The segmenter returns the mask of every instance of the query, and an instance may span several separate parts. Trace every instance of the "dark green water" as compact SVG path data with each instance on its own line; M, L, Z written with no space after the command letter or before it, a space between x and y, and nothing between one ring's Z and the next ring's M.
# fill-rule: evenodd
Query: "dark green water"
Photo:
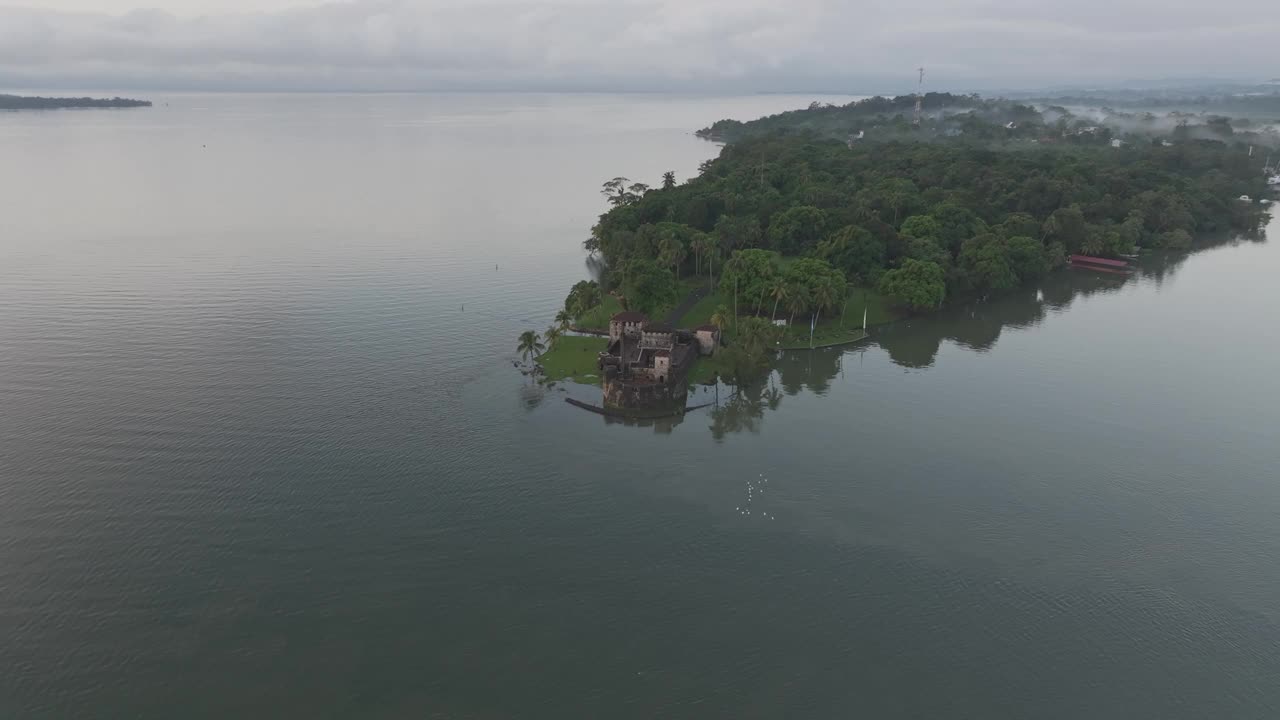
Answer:
M510 366L518 331L544 328L571 282L586 275L579 244L602 205L597 186L617 173L653 183L669 168L684 178L716 150L687 132L722 116L748 117L806 104L811 98L456 96L173 96L147 111L0 114L0 537L0 718L344 717L397 718L1273 718L1280 714L1280 508L1277 246L1247 239L1181 258L1151 258L1135 278L1065 272L1024 293L885 328L863 347L787 355L767 385L672 424L615 424L563 404L564 392L533 387Z

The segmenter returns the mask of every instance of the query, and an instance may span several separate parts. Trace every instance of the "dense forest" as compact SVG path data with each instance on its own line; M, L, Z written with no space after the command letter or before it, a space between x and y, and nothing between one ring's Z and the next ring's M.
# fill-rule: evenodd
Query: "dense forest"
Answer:
M43 109L88 108L116 108L149 107L153 104L149 101L116 97L107 99L83 97L78 98L30 97L0 94L0 110Z
M958 295L981 295L1007 290L1041 277L1073 253L1115 256L1143 249L1189 249L1195 236L1256 228L1259 208L1238 198L1266 194L1263 164L1268 135L1235 128L1227 118L1140 127L1147 118L1136 116L1130 127L1109 127L1054 106L1043 108L970 96L924 95L925 120L917 127L910 120L916 98L875 98L840 107L818 105L748 123L722 120L701 133L730 142L689 181L678 185L669 173L658 188L616 177L602 189L612 206L595 227L585 247L604 262L604 285L629 307L651 313L674 303L680 277L705 276L732 305L732 315L820 316L834 312L850 287L874 288L903 310L929 310Z

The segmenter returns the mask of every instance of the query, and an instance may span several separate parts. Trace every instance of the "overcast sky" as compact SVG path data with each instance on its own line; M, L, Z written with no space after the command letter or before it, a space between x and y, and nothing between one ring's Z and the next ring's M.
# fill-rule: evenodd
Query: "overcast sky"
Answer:
M932 89L972 90L1191 77L1257 81L1280 76L1280 11L1275 0L1238 0L1228 3L1139 0L916 0L909 2L814 0L358 0L322 4L303 0L152 0L35 0L34 7L0 6L0 88L373 90L514 89L911 92L918 65L927 66L926 86Z

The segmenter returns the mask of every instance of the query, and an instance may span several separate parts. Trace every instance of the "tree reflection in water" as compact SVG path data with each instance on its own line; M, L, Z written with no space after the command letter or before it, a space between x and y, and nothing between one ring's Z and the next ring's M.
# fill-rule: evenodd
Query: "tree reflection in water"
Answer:
M1021 328L1037 326L1052 312L1063 310L1081 297L1117 292L1129 282L1151 282L1159 285L1173 276L1190 255L1183 253L1160 253L1143 256L1136 275L1109 274L1082 270L1065 270L1051 275L1037 286L1026 287L983 301L974 301L879 328L873 333L871 345L884 349L892 363L908 369L925 369L933 366L944 339L981 354L993 348L1006 327ZM718 442L730 433L759 432L765 411L778 409L785 395L795 396L806 390L820 396L828 392L834 379L841 373L844 361L870 346L866 343L847 347L781 352L770 370L745 380L711 411L710 431ZM1202 245L1201 249L1229 244L1265 241L1263 233Z
M1038 285L1018 289L987 300L964 303L941 311L901 321L877 330L873 335L874 343L887 352L892 362L905 368L920 369L932 367L943 341L947 340L977 352L985 352L994 347L1005 327L1022 328L1039 325L1049 312L1067 308L1078 298L1117 292L1129 282L1152 282L1158 286L1174 275L1190 255L1183 253L1157 253L1143 256L1135 275L1112 274L1081 269L1070 269L1052 274ZM1202 245L1201 249L1231 244L1262 241L1266 236L1256 234Z
M527 411L531 411L540 406L546 397L547 389L543 384L536 382L527 382L521 385L518 392L518 397L522 407Z

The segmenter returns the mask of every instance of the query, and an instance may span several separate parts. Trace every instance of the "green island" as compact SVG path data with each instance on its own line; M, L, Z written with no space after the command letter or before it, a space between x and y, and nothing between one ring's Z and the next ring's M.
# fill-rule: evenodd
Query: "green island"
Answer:
M680 184L669 171L655 188L617 176L601 188L610 205L583 245L604 267L600 281L581 281L572 288L552 327L520 348L549 379L600 383L602 351L627 353L609 319L638 313L649 326L715 330L716 349L693 362L687 381L742 380L767 367L770 350L817 347L858 341L869 327L960 301L991 296L1038 280L1074 258L1124 259L1148 250L1190 250L1197 236L1256 230L1275 170L1267 153L1280 145L1274 126L1202 112L1085 111L1050 102L1029 103L931 92L922 96L876 97L840 106L820 104L748 122L720 120L697 134L724 144L718 156L702 164L696 177ZM601 334L609 337L571 336L571 331Z
M21 110L34 109L39 110L81 108L123 108L146 107L153 106L151 101L115 97L111 98L92 98L88 97L70 98L27 96L0 94L0 110Z

